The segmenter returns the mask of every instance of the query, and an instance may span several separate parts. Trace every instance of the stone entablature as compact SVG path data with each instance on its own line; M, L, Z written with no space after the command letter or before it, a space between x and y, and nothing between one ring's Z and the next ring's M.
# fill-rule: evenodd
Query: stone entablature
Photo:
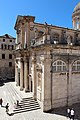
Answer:
M57 26L48 25L47 23L43 24L38 24L33 21L28 21L30 22L25 21L25 16L19 16L17 19L17 24L16 22L15 28L17 31L21 31L17 33L18 38L17 36L16 50L17 49L26 49L26 48L31 46L35 46L47 43L48 44L61 44L76 45L80 45L80 32L78 31L76 31L72 29L59 27ZM20 25L21 24L22 27L18 27L18 21ZM26 16L26 18L28 17L30 16ZM31 39L30 40L30 41L27 40Z

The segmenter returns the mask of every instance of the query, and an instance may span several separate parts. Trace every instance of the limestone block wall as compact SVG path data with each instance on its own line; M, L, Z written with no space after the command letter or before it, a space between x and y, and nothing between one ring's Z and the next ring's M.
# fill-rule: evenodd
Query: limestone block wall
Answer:
M14 65L14 56L12 54L12 51L8 50L4 50L0 49L0 54L1 52L0 57L0 76L4 79L5 78L6 79L7 78L14 77L14 68L15 70ZM2 54L5 54L5 59L2 59ZM11 54L12 55L12 59L9 59L9 54ZM12 64L12 66L10 68L9 65L10 61Z
M52 106L53 108L61 106L65 106L66 105L67 97L67 82L66 73L61 74L59 73L53 73L52 78Z
M72 74L72 101L73 103L80 102L80 73L76 73L76 72Z

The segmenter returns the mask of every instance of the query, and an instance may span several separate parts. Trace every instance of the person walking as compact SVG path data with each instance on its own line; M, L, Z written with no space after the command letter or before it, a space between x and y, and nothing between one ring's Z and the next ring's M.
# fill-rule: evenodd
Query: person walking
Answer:
M71 112L71 120L74 120L75 112L74 114L74 109L72 107Z
M19 106L19 100L17 100L17 104L15 105Z
M0 102L1 107L2 107L3 99L1 97Z
M9 111L9 103L7 103L5 107L6 109L6 113L10 112Z
M67 110L67 117L70 118L70 112L71 112L69 107Z

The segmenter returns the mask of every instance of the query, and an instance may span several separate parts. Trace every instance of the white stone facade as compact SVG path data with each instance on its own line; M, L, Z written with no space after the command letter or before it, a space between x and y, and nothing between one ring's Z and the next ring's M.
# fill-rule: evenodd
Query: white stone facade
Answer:
M15 63L15 75L16 85L20 86L20 90L26 89L24 90L29 92L29 91L33 92L33 95L34 99L38 100L40 104L43 111L46 111L51 109L54 108L67 105L68 106L74 103L79 102L80 102L80 31L78 30L71 29L50 25L46 24L48 23L43 24L37 23L34 22L35 18L34 16L18 16L17 19L15 26L15 30L17 31L17 37L15 54L16 58Z

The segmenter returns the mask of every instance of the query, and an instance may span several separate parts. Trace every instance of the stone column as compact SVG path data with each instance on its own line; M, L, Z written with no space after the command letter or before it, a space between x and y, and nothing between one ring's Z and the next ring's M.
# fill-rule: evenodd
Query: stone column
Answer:
M25 30L24 23L22 23L21 26L21 47L24 48L25 35Z
M76 22L77 21L73 20L73 28L76 29L77 25L76 27Z
M37 98L37 91L36 78L36 58L34 57L32 57L32 75L33 87L33 96L36 101Z
M77 28L79 31L80 29L80 21L78 19Z
M18 75L18 66L16 64L17 64L15 60L15 77L16 86L20 85L19 84Z
M19 41L18 37L19 39L19 34L17 30L16 35L16 43L17 45Z
M20 62L20 90L23 90L23 61L21 57Z
M29 80L28 73L29 75L28 64L28 59L26 58L24 58L24 80L25 92L26 92L30 91L28 90Z

